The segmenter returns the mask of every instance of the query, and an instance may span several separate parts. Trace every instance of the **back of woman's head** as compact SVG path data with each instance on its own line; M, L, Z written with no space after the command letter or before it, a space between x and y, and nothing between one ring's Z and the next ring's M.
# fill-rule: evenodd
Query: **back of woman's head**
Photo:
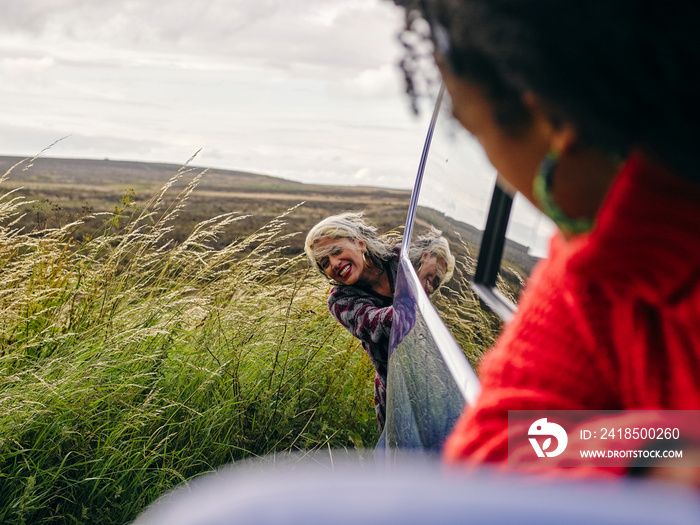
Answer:
M534 93L554 123L571 123L582 143L620 157L625 156L631 148L643 149L683 175L700 182L700 163L696 154L700 113L700 98L696 93L695 69L700 61L700 34L697 30L700 12L700 3L689 0L569 0L407 0L410 27L417 14L431 22L432 35L438 51L453 74L477 85L491 101L497 122L514 133L528 124L528 111L523 102L524 93Z
M346 212L325 218L314 226L307 235L305 242L305 252L312 266L317 267L316 262L321 255L315 247L316 243L322 238L337 239L359 240L365 243L368 255L375 262L385 261L391 258L393 246L389 241L379 236L377 228L367 220L362 212Z

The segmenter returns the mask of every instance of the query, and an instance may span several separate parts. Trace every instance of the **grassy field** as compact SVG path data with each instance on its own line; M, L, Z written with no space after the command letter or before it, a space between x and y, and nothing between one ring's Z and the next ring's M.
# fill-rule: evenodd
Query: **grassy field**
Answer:
M328 283L310 272L298 252L299 232L325 215L361 205L394 228L409 201L406 193L362 188L331 189L287 183L274 187L269 178L241 174L233 192L216 181L236 175L209 173L170 166L150 166L154 178L140 180L145 165L103 163L116 170L111 178L90 177L90 161L38 160L26 173L17 168L0 185L0 523L126 523L164 491L226 463L278 451L372 446L378 437L372 402L372 367L357 342L329 316L326 306ZM439 300L459 302L463 307L453 321L462 344L478 353L483 344L489 344L497 327L476 309L473 298L448 295ZM48 168L67 161L77 166L71 180ZM46 213L20 197L48 200Z

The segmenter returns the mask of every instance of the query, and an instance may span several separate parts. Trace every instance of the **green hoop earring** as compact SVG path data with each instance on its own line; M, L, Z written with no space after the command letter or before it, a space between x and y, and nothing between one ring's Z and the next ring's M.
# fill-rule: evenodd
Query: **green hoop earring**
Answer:
M592 230L594 223L593 219L589 218L573 218L566 214L559 206L555 200L553 194L553 185L554 173L560 156L558 151L552 149L547 153L542 162L535 177L533 184L533 194L544 214L554 221L559 228L563 233L575 235L588 232Z

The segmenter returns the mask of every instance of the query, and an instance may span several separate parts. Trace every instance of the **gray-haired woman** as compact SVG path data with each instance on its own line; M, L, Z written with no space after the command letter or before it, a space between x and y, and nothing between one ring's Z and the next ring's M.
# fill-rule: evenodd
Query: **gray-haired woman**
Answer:
M383 430L386 417L386 395L388 352L393 314L393 298L400 250L391 240L378 234L377 229L360 213L347 212L326 218L311 229L306 238L305 251L312 265L335 284L330 293L328 305L331 314L351 333L360 340L375 369L374 400L379 429ZM454 258L451 254L446 239L436 230L432 229L424 236L419 237L415 247L411 247L409 257L416 268L424 290L430 294L451 277L454 266Z
M306 238L305 251L310 261L322 274L335 283L328 300L329 312L354 336L360 340L375 369L374 392L374 403L379 429L383 431L386 415L386 391L388 348L392 322L394 285L398 266L399 251L389 239L378 235L377 228L368 222L362 213L348 212L326 218L311 229Z

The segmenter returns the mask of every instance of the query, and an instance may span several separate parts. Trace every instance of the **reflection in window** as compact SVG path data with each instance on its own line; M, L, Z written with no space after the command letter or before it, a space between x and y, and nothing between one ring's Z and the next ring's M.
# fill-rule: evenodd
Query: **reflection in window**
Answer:
M480 307L479 301L470 288L471 279L474 273L496 175L477 141L443 110L438 118L423 178L413 233L411 241L417 245L424 239L439 231L446 241L455 262L451 278L441 284L438 290L431 294L431 301L472 364L476 365L480 358L482 349L492 345L501 324L497 318ZM412 262L417 271L420 266L413 256Z
M496 178L496 173L477 141L449 115L449 103L443 103L443 108L438 118L424 173L411 243L419 243L421 238L438 230L447 241L449 249L455 260L452 278L430 296L434 306L473 365L477 364L483 349L491 346L502 325L498 318L483 308L470 286L475 270ZM546 256L549 239L553 230L553 224L522 197L517 194L512 209L496 288L515 304L522 288L537 261ZM418 272L420 264L412 260Z

